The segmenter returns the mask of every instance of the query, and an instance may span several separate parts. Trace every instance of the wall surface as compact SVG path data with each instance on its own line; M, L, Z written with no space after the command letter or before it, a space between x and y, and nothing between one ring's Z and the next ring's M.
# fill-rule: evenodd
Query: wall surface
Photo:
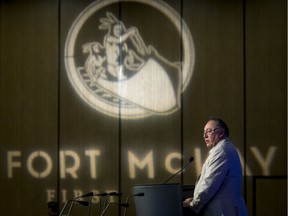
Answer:
M203 141L202 135L206 117L219 116L228 123L231 133L230 137L239 151L243 169L243 193L250 215L286 215L287 191L287 2L283 0L237 0L233 1L213 0L128 0L80 0L0 0L0 137L1 161L0 176L2 200L0 204L2 214L15 216L46 215L48 201L58 201L61 209L68 200L91 191L98 193L116 191L122 193L122 197L110 197L110 201L124 201L128 195L133 194L133 185L162 183L186 164L191 155L196 159L183 172L169 182L193 185L208 152ZM91 201L91 214L98 214L100 198L95 196ZM75 204L73 208L73 215L86 214L88 208ZM111 205L108 215L123 215L123 210ZM127 215L136 215L132 197Z

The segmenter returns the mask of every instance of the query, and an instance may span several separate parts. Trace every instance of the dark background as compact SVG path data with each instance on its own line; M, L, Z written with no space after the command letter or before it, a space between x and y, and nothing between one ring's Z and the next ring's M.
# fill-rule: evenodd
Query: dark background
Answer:
M181 96L181 108L172 114L160 116L157 115L135 120L117 118L105 115L86 104L78 95L69 81L64 64L64 45L69 30L76 17L93 1L85 0L0 0L0 127L1 167L0 177L2 198L0 204L1 212L6 215L47 215L47 201L59 201L61 208L66 201L82 193L90 192L119 191L123 193L122 200L131 193L135 184L161 183L174 173L165 166L166 157L174 153L182 155L183 160L173 159L170 166L176 171L192 154L196 159L184 172L171 181L189 185L194 183L207 153L202 137L205 120L208 116L213 115L223 118L231 129L231 138L238 149L243 163L243 193L250 215L286 215L287 191L287 2L283 0L236 0L232 1L214 0L169 0L165 1L178 12L188 26L193 37L196 59L192 77L187 87ZM142 22L136 24L146 42L158 48L169 60L181 54L180 39L171 33L171 29L161 30L161 20L151 20L146 6L131 5L131 16L137 16ZM139 160L151 156L153 172L147 166L142 169L136 169L134 178L129 169L129 152ZM97 152L96 163L97 175L92 177L89 150ZM43 151L51 158L51 171L46 175L37 175L49 167L43 157ZM75 160L80 163L75 176L60 171L75 166ZM73 212L81 214L87 209L76 204ZM135 26L135 20L125 17L124 21L127 26ZM135 215L135 210L132 202L127 215ZM120 215L116 207L109 210L110 214ZM12 173L9 167L11 156L13 163ZM129 10L125 8L122 12L123 18ZM96 211L98 199L95 204L92 210ZM34 155L36 160L29 161Z

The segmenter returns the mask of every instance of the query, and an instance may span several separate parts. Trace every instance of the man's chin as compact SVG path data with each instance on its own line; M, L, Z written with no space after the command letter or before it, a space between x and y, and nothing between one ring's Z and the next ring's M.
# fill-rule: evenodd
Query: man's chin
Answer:
M209 148L213 147L212 146L212 144L210 143L206 143L206 147Z

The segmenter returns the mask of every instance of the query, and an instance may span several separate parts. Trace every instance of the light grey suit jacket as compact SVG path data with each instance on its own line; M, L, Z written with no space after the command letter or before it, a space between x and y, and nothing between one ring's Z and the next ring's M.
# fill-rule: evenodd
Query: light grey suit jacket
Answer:
M209 155L203 166L200 177L195 187L193 200L190 204L192 210L197 213L204 216L247 216L248 214L244 201L241 195L242 189L242 170L240 160L236 149L228 137L222 140L209 151Z

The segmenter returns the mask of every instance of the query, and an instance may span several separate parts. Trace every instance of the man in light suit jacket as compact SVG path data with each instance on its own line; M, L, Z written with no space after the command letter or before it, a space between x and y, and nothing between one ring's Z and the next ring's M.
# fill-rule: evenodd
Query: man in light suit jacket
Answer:
M189 198L183 201L183 207L189 207L196 213L203 216L247 216L248 214L244 201L241 195L242 189L242 170L240 160L236 149L228 137L229 135L229 130L226 124L223 120L216 118L210 118L205 125L203 137L208 148L210 149L208 157L205 162L202 169L201 174L195 186L193 198Z

